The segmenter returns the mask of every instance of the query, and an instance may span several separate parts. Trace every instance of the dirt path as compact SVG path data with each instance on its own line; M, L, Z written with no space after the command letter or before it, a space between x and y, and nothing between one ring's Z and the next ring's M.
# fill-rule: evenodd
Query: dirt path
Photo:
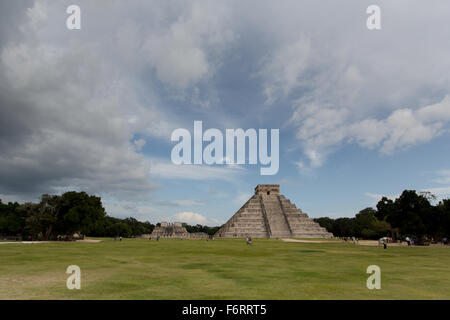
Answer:
M50 243L60 243L64 241L6 241L4 242L0 241L0 244L31 244ZM102 241L102 240L87 239L85 240L77 240L74 242L89 243L98 243Z
M295 239L285 238L280 240L286 242L290 242L311 243L330 243L328 244L337 243L345 243L352 244L352 242L351 241L347 242L341 241L331 241L311 240L303 240ZM368 246L379 246L379 242L375 240L361 240L354 244ZM407 246L406 242L404 243L389 243L388 246Z
M0 244L31 244L46 243L50 243L50 241L9 241L7 242L0 242Z
M303 240L295 239L285 238L280 239L285 242L292 242L309 243L338 243L333 241L329 241L311 240Z

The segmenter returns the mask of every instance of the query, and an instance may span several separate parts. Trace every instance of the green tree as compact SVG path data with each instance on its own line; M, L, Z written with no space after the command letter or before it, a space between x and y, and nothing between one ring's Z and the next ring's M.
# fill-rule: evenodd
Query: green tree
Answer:
M25 214L21 213L18 209L20 206L17 202L5 204L3 204L0 199L0 234L9 235L14 235L14 236L22 234L24 229L25 221Z
M315 218L314 221L318 223L319 223L319 225L327 230L327 231L332 232L331 230L333 230L334 226L334 224L335 220L331 218L327 217L323 217L319 218ZM337 236L339 235L334 235Z
M145 232L145 229L142 223L135 219L135 218L130 217L123 220L130 228L132 236L141 235Z
M377 220L375 216L376 212L373 208L369 207L360 211L359 213L355 215L354 224L354 229L356 237L362 237L371 239L376 238L377 234L373 229L373 225Z
M437 205L436 209L439 216L436 223L440 225L437 229L437 232L436 237L441 238L445 237L449 238L450 236L450 199L444 199Z
M89 234L95 230L96 224L98 222L105 218L106 214L101 202L101 198L95 196L91 196L84 192L77 192L71 191L63 194L60 198L58 209L58 230L60 234L71 235L76 232L80 232L85 235Z
M110 230L114 237L115 236L129 237L132 235L132 231L128 224L124 222L117 222L111 226L111 230Z
M423 195L418 195L415 190L404 190L400 197L395 200L395 202L384 197L377 203L378 215L379 219L387 221L393 228L398 228L403 235L413 235L417 237L420 237L427 234L432 213L432 206L427 198Z
M27 213L26 228L31 231L32 234L37 235L44 240L49 240L55 238L54 233L57 224L58 218L59 202L60 196L52 196L45 194L42 195L40 203L36 205L31 203L25 204L21 209Z
M341 237L350 237L355 235L355 229L354 219L350 218L340 218L336 219L333 225L333 228L331 232L335 235Z

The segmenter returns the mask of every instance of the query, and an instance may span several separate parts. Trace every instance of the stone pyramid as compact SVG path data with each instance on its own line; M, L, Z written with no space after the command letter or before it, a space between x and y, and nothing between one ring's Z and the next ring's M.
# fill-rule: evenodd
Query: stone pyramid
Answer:
M280 193L280 189L279 185L258 185L255 189L255 193L216 233L215 237L236 238L242 238L248 236L256 238L279 238L284 237L307 238L331 238L333 235L310 218Z

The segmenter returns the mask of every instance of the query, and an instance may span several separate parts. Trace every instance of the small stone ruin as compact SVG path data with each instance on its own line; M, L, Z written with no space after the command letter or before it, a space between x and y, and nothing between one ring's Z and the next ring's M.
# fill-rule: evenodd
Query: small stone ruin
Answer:
M196 233L189 233L183 226L181 222L167 223L169 222L161 222L160 226L155 227L150 237L155 238L158 236L161 238L184 238L189 239L206 238L207 234L202 232Z

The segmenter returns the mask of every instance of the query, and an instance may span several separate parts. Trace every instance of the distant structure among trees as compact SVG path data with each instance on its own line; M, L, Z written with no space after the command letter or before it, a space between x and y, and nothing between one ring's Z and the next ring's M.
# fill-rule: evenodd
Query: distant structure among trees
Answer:
M29 203L20 204L16 202L5 204L0 200L0 238L23 240L72 240L75 235L81 236L112 237L120 236L125 237L140 236L144 234L151 234L155 228L154 224L139 221L132 217L121 219L108 216L101 202L101 198L82 192L71 191L60 195L42 195L40 203ZM182 226L188 233L192 233L213 235L220 227L211 227L199 225L191 226L183 222Z
M141 222L132 217L121 219L108 216L105 211L100 198L83 192L70 191L60 195L42 195L40 203L29 203L20 204L16 202L5 204L0 200L0 238L11 238L27 240L72 240L75 234L83 236L111 237L120 236L125 237L140 236L144 234L151 234L156 226L148 222ZM352 218L340 218L334 219L326 217L313 219L319 224L337 237L356 237L366 239L378 239L385 236L389 236L395 239L404 239L408 236L418 240L425 238L439 240L450 238L450 199L445 199L433 205L436 199L433 195L427 192L417 193L413 190L405 190L397 199L393 200L384 197L377 203L376 208L367 208L362 210ZM221 228L198 225L193 226L183 223L179 227L191 234L198 234L205 233L212 236ZM157 227L161 227L161 223L157 223Z
M187 238L191 239L198 238L207 238L208 234L204 232L188 232L185 223L184 225L180 222L169 223L167 222L161 222L160 225L155 228L150 236L151 237L172 238Z

